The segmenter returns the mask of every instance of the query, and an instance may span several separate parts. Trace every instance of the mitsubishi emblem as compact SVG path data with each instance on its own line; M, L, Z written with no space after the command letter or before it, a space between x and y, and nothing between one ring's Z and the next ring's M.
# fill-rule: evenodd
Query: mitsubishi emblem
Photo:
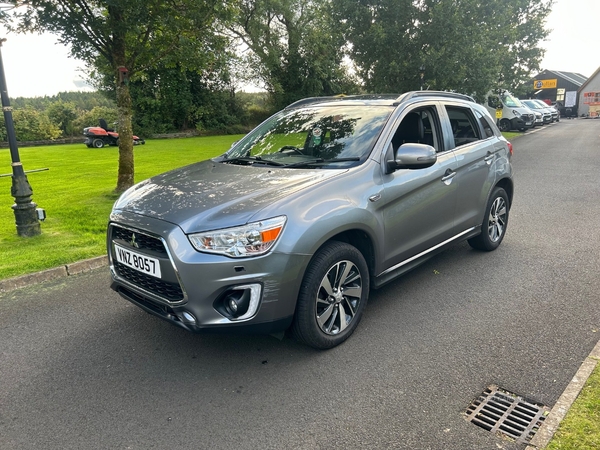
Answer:
M132 233L132 236L130 242L131 246L132 246L139 249L139 245L137 241L136 242L136 237L135 233Z

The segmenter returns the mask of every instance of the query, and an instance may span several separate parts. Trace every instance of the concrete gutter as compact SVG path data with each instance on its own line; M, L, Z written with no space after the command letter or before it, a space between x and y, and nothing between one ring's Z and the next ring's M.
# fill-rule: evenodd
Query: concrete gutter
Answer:
M94 269L99 268L108 264L108 260L107 255L80 261L39 272L16 277L4 280L0 280L0 293L8 292L34 284L53 280L90 271Z
M549 443L553 437L563 419L578 396L600 360L600 340L590 354L583 362L578 371L552 409L550 413L538 431L532 439L526 450L537 450L545 448Z

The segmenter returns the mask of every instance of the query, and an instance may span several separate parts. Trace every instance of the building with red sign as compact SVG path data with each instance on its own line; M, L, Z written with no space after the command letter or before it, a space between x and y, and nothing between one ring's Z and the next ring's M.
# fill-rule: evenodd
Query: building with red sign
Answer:
M589 77L578 90L579 104L579 108L578 110L579 116L592 117L600 117L600 67Z
M578 91L588 78L580 73L551 70L545 70L536 75L532 81L528 98L536 98L544 101L549 104L557 104L563 117L574 117L578 115Z

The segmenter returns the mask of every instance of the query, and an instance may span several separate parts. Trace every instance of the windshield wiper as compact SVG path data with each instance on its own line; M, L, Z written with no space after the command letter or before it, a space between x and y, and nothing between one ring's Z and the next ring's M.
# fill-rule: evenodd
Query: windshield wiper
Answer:
M246 157L240 157L229 159L225 158L220 162L229 163L244 163L248 165L261 164L273 166L285 166L285 164L278 162L270 160L264 159L258 156L250 156Z
M335 158L329 159L317 158L313 159L284 165L285 168L290 168L306 166L320 165L324 165L332 163L343 162L356 161L360 161L360 157L349 157L345 158Z

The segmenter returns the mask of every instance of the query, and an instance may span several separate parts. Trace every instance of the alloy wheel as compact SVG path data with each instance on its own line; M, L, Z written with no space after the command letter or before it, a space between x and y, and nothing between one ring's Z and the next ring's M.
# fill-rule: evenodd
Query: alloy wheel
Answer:
M497 197L494 201L490 209L488 228L489 237L492 242L496 242L502 238L505 230L507 214L507 207L505 200L501 197Z
M321 282L317 293L316 304L316 318L319 328L325 333L329 335L334 335L338 334L348 327L356 315L362 294L362 277L360 271L356 265L350 261L344 260L336 263L329 269Z

